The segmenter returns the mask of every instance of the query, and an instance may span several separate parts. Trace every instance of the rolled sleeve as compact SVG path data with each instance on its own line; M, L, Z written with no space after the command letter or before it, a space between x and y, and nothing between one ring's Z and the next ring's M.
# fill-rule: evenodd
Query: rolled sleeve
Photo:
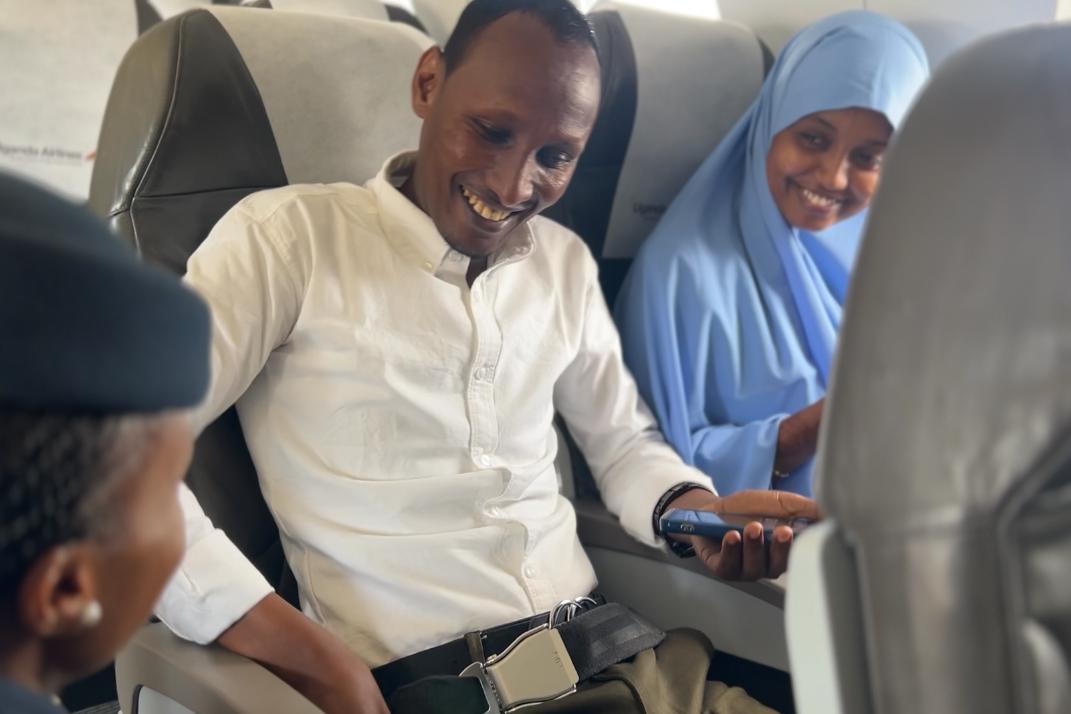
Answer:
M213 641L272 591L272 587L257 569L228 538L223 531L215 528L190 489L183 483L179 495L185 523L186 551L181 565L166 587L155 609L155 613L177 636L202 644Z
M187 550L182 564L166 588L156 610L156 615L178 636L200 644L206 644L214 640L274 590L258 570L244 556L222 531L216 529Z

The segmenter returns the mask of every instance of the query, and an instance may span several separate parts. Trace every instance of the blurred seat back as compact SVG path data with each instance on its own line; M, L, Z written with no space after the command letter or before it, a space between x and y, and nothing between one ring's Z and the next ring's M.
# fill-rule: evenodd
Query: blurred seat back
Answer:
M767 64L764 47L751 31L732 23L688 17L620 3L601 2L588 14L595 28L603 64L603 99L598 121L566 195L546 214L576 231L588 243L599 262L604 292L611 307L639 243L649 234L675 195L748 107L759 91Z
M375 174L388 155L416 145L419 123L410 110L409 81L427 39L404 24L291 13L216 7L191 11L155 26L133 45L121 64L107 107L91 189L91 206L110 221L117 232L135 245L143 257L182 274L187 259L223 213L248 193L291 183L347 181L362 182ZM281 583L287 573L276 530L260 494L259 485L233 409L228 412L201 436L188 479L209 515L273 582ZM300 48L301 61L279 48Z
M818 498L830 519L796 543L788 588L789 641L800 712L1047 714L1071 711L1071 271L1071 83L1071 25L1048 25L1007 33L980 42L941 64L895 139L870 216L845 313L816 472Z

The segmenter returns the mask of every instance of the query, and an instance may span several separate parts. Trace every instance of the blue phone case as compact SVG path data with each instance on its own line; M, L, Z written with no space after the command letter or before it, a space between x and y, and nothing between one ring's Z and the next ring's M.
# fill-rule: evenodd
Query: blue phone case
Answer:
M691 535L700 535L719 542L731 530L742 534L743 529L747 522L758 520L763 523L765 541L769 543L773 534L773 528L782 524L791 526L796 534L811 521L804 519L794 519L787 521L770 518L742 515L733 516L733 523L712 512L687 509L672 509L661 516L660 526L663 533L671 533Z

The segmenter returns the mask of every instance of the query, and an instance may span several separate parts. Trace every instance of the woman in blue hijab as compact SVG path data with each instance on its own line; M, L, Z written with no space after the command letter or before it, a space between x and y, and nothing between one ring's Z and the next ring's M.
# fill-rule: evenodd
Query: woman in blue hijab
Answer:
M665 434L684 459L710 475L719 492L772 487L811 496L813 457L845 293L867 207L878 182L884 148L929 73L924 49L908 29L887 17L864 11L850 11L821 20L798 33L782 51L754 103L680 193L638 255L623 288L616 312L626 359Z

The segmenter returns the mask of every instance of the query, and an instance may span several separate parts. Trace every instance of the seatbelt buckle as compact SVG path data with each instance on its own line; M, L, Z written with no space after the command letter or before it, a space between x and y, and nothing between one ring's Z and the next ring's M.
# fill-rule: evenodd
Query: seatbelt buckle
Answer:
M579 679L576 669L558 631L548 625L544 624L521 635L500 654L490 656L485 663L475 662L464 669L459 676L476 678L480 682L488 707L484 714L510 714L523 708L551 701L574 693Z

